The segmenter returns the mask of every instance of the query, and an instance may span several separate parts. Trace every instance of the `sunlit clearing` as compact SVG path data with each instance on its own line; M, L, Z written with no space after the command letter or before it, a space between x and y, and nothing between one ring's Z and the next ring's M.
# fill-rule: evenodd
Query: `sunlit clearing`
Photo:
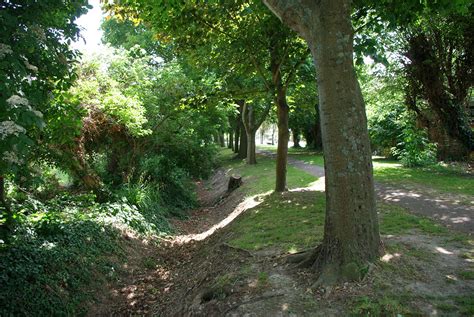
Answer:
M381 258L380 260L383 262L387 263L393 259L393 258L397 258L401 256L401 255L402 254L398 253L391 254L388 253L386 254L382 257Z
M290 306L286 303L285 302L282 306L282 311L287 311L289 307Z
M320 177L315 181L309 184L309 186L292 189L291 188L290 192L311 191L324 191L325 189L325 177Z

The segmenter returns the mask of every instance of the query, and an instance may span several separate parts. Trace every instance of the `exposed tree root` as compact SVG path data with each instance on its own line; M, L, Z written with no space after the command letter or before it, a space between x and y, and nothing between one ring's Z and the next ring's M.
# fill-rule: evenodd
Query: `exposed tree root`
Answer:
M344 263L338 255L337 252L337 248L328 248L323 244L321 244L314 249L307 250L288 256L287 262L296 264L298 268L308 268L316 272L318 276L318 278L312 286L313 288L322 287L330 287L339 283L359 281L366 275L363 273L365 267L370 269L371 265L367 261L367 265L362 265L356 262L350 262Z

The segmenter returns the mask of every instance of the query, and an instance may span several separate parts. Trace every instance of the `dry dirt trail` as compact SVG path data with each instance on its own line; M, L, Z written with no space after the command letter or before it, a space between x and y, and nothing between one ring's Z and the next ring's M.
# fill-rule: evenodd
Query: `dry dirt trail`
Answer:
M429 217L451 229L469 234L474 234L474 204L467 205L460 202L455 195L434 193L425 190L402 187L376 182L375 188L378 198L385 202L396 204L418 215ZM288 161L289 164L310 174L317 177L324 177L325 173L323 167L304 162L290 157ZM260 150L259 153L266 156L275 157L274 153ZM474 201L474 197L470 200Z

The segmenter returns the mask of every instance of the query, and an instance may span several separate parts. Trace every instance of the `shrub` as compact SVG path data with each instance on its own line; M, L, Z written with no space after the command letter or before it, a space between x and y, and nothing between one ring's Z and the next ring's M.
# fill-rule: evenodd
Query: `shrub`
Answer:
M413 125L407 125L403 130L400 137L403 141L398 144L398 148L393 148L392 152L401 162L404 167L418 167L431 165L436 163L436 145L428 141L425 131L416 129Z

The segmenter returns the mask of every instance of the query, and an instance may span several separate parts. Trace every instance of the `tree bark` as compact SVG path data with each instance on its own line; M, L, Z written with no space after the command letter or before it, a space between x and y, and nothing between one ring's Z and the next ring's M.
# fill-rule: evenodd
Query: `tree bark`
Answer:
M240 122L241 120L240 113L236 120L235 134L234 145L233 149L234 153L239 153L240 135L241 131Z
M316 115L314 129L314 144L313 148L317 150L323 150L322 136L321 129L321 118L318 107L318 104L315 104L316 111Z
M472 68L472 63L466 62L467 58L459 63L466 63L453 68L451 58L446 63L440 59L444 52L436 52L431 37L420 31L408 40L409 49L406 55L410 59L411 63L407 65L407 73L409 81L413 86L418 86L422 96L427 101L429 106L427 110L420 110L416 105L412 105L419 119L428 130L429 140L438 144L438 160L465 160L474 148L474 136L468 121L465 106L470 86L468 76L463 75L465 68ZM448 80L454 71L450 68L456 69L455 80ZM442 37L441 32L437 30L432 30L438 37ZM445 86L445 77L451 85ZM440 50L449 50L445 47L441 46ZM474 48L466 44L468 50ZM417 96L411 96L415 101ZM443 63L450 65L443 67Z
M226 146L225 144L225 140L224 133L221 131L219 131L218 134L219 139L219 143L220 147L224 147Z
M247 135L245 129L244 130L242 126L240 129L240 138L238 155L237 157L241 159L246 159L247 157L247 152L248 148L247 141Z
M323 243L301 264L313 266L320 274L318 283L331 284L345 280L359 279L361 270L368 262L376 260L379 254L380 240L375 201L371 154L364 103L353 65L353 32L350 18L351 0L323 0L317 1L295 0L264 0L268 7L288 25L305 38L312 52L318 76L319 101L325 162L326 202L326 216Z
M247 149L248 151L247 142L247 133L246 133L243 121L244 119L244 109L245 101L243 100L237 100L236 102L239 106L239 122L238 122L240 133L240 139L237 157L241 159L246 159L247 157Z
M275 143L275 127L273 123L272 125L272 134L271 141L271 145L274 145Z
M287 185L286 181L287 171L288 147L289 135L288 123L289 117L289 109L288 105L286 101L286 96L285 92L280 89L277 92L276 100L277 108L278 130L278 143L277 147L276 170L276 177L275 192L283 192L287 190Z
M257 163L256 158L256 134L255 117L254 110L253 106L248 104L244 102L243 109L242 117L242 121L244 126L247 138L247 149L246 164L253 165Z
M292 133L293 139L293 148L301 148L300 141L300 131L296 129L293 129Z
M312 126L306 127L303 131L305 137L307 142L306 147L309 148L316 150L322 150L322 146L321 127L320 118L319 114L318 103L315 103L314 108L315 106L315 112L314 123Z
M287 171L288 147L289 137L289 107L286 100L286 89L283 84L281 69L281 63L282 59L279 52L280 48L275 44L270 50L272 78L276 93L275 98L275 103L277 107L278 144L277 146L276 169L276 177L275 192L283 192L287 190L287 185L286 181Z
M234 134L233 135L233 130L231 130L233 129L229 130L228 137L228 143L227 147L228 149L232 149L233 147L234 142L233 138Z

